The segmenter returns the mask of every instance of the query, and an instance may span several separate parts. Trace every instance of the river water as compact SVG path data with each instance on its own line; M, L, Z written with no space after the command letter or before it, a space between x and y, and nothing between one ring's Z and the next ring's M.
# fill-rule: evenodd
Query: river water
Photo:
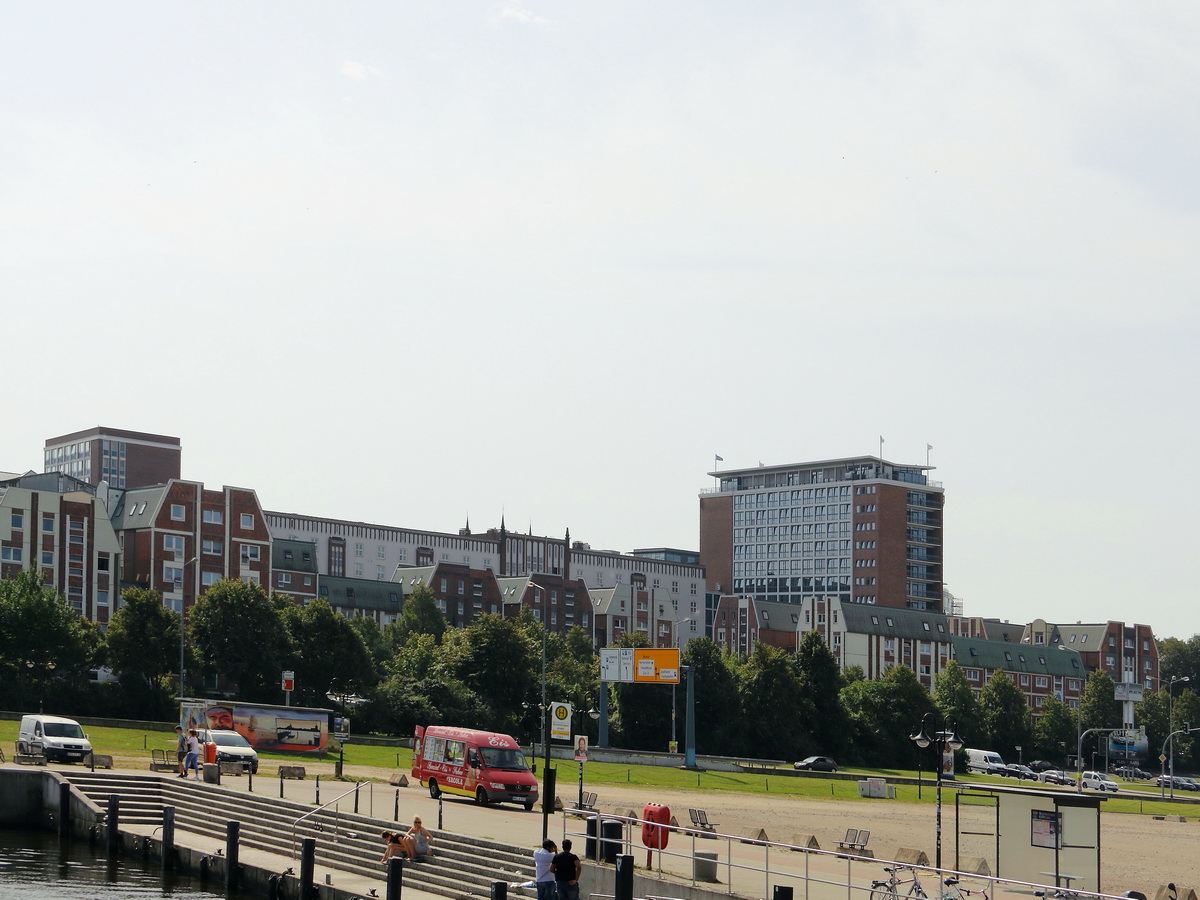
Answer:
M226 895L220 882L208 881L202 890L198 877L163 872L158 866L123 857L111 862L105 857L103 841L91 849L85 841L60 841L56 834L48 831L0 829L0 900L140 900L153 897L168 897L172 900L210 900L221 897L231 900L249 900L245 893Z

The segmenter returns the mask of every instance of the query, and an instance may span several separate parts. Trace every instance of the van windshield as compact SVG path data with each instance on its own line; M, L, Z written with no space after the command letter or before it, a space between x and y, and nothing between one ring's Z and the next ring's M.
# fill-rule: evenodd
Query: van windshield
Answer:
M484 766L488 768L518 771L529 769L522 751L518 749L481 748L480 753L482 757Z
M64 723L46 722L44 727L46 736L51 737L63 737L68 738L83 739L85 735L80 725L74 722Z

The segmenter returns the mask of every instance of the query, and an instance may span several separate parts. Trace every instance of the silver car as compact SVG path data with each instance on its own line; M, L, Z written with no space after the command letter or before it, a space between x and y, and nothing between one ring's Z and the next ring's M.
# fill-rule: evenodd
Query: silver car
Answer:
M216 744L216 756L217 762L240 762L244 770L252 774L258 773L259 761L257 753L250 743L239 733L229 730L200 731L199 736L202 743L211 742Z

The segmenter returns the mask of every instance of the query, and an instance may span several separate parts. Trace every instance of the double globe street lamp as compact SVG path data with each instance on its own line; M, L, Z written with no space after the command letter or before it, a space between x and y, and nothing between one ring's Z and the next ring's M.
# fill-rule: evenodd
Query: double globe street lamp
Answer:
M936 744L937 759L936 770L935 844L935 867L940 871L942 867L942 786L943 774L947 768L947 756L949 759L949 769L952 778L953 768L954 752L962 748L963 742L957 734L957 720L951 714L940 719L941 729L931 732L927 726L938 724L939 718L933 713L927 713L923 716L918 733L909 736L918 747L923 749Z
M348 713L349 708L356 708L367 702L366 698L360 695L348 685L341 689L336 688L338 683L336 678L326 694L327 699L338 703L342 710L341 727L335 729L339 739L339 758L336 764L335 777L342 777L344 765L344 747L350 733Z

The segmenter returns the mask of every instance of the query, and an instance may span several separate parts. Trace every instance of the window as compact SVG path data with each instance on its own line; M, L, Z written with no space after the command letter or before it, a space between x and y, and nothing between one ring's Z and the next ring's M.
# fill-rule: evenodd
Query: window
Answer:
M1027 687L1030 682L1030 676L1027 674L1022 674L1020 677L1020 685L1023 687Z
M1035 680L1035 686L1041 688L1046 688L1048 685L1048 681L1047 677L1043 676L1037 676Z
M4 547L0 549L0 561L20 563L23 562L23 548L17 547Z
M11 516L11 527L15 530L23 530L23 512L13 512Z
M186 517L186 512L184 504L171 504L170 511L170 518L175 521L183 521Z
M170 583L181 584L183 576L183 571L182 567L165 565L163 570L164 574L164 580Z
M204 509L202 512L202 523L209 524L219 525L223 524L223 511L218 509Z
M202 571L201 576L201 583L203 587L208 587L220 580L220 573L208 571Z
M377 545L377 559L386 559L386 550L385 545Z
M164 551L180 554L184 553L184 537L180 535L164 535L163 542L163 547Z
M204 555L223 556L223 543L218 540L206 540L202 540L202 552Z
M261 549L258 545L242 544L240 548L241 561L244 563L260 560Z
M278 574L278 582L281 586L286 585L290 585L292 581L292 577L290 573L283 572Z
M41 564L45 566L52 566L55 561L53 551L42 551L41 556Z
M379 580L385 580L385 566L377 566L376 579Z
M363 577L363 563L354 563L354 577L360 578Z
M53 533L54 529L54 518L51 516L44 516L42 522L42 531L48 533Z
M240 527L244 530L252 530L254 527L254 518L252 514L242 513L240 516Z

